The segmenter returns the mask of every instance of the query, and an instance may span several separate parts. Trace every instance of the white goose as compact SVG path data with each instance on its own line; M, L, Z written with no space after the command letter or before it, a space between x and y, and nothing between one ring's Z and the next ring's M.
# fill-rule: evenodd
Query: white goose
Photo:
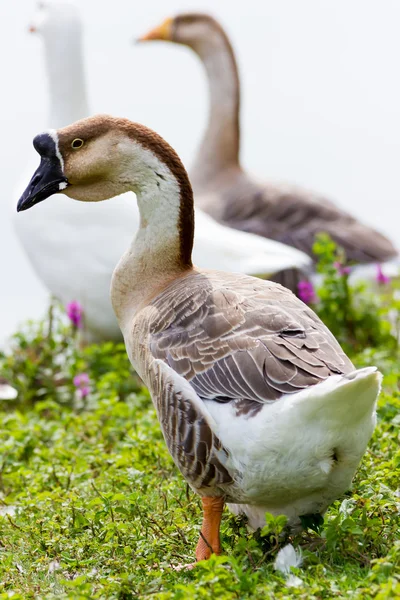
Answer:
M139 231L114 271L111 292L113 305L121 328L130 360L150 390L169 451L188 483L202 498L205 518L195 556L199 560L221 551L219 530L224 501L230 503L233 511L246 513L253 528L263 524L266 511L287 514L290 524L297 526L302 515L321 513L348 488L375 426L375 406L382 376L373 367L356 370L337 342L315 313L281 285L244 275L194 268L191 259L194 230L193 194L188 176L177 154L159 135L141 125L108 116L97 116L36 136L33 144L41 156L40 164L18 204L18 211L26 210L58 191L73 199L95 203L128 191L135 191L141 217Z
M17 234L37 274L49 290L64 303L77 300L84 306L86 339L120 339L120 331L111 307L109 290L112 272L116 262L129 244L132 234L139 228L139 212L133 198L128 194L119 198L111 205L106 203L97 208L87 203L83 207L63 199L41 205L30 220L23 215L14 221ZM76 7L68 3L43 1L30 28L43 38L50 95L50 107L49 126L58 128L89 114L82 57L82 24ZM193 259L202 267L238 271L267 277L282 270L294 268L305 271L311 263L306 255L283 244L267 241L256 235L236 232L219 224L199 209L196 213L196 237Z
M210 102L208 124L190 173L195 195L196 206L203 209L220 222L244 231L255 233L294 246L313 257L312 249L316 234L322 231L327 232L346 252L347 259L356 263L386 262L399 257L397 250L385 236L360 221L325 198L307 190L284 184L260 183L243 169L240 162L240 78L233 49L227 35L219 23L209 15L201 13L183 13L166 20L138 40L140 41L163 40L187 46L195 52L203 64L208 81ZM387 264L385 273L392 275L398 273L398 264L393 265ZM371 271L365 270L361 273L368 276ZM372 271L375 276L375 266Z

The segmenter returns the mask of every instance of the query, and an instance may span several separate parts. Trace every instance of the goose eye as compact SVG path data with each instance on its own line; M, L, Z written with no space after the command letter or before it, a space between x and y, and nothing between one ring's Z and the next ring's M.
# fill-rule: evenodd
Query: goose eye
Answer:
M83 139L77 138L72 141L71 146L74 149L78 149L82 147L84 143Z

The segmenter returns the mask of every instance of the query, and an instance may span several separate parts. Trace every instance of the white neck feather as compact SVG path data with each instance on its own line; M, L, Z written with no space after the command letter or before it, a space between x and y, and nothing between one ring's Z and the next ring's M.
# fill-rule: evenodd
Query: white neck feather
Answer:
M111 287L111 294L113 307L121 326L135 314L141 307L166 281L173 279L179 269L180 245L179 221L180 215L180 189L177 181L165 164L158 160L153 153L142 148L141 152L146 156L146 162L135 166L131 163L121 177L125 182L130 173L135 173L135 178L130 187L136 193L140 216L140 227L130 247L121 258L114 272Z
M210 103L208 125L191 170L191 179L195 192L201 191L214 177L219 175L222 170L237 166L239 162L239 110L240 94L237 68L234 57L224 37L218 32L213 32L207 39L194 48L204 64L208 78Z
M65 126L89 115L82 55L82 40L80 31L66 28L62 31L58 29L43 36L45 48L45 57L50 99L49 126L57 129Z
M177 182L172 176L166 181L160 181L157 177L136 191L137 199L140 215L140 226L131 248L134 254L136 262L141 271L152 272L163 270L168 267L169 260L176 257L170 255L179 252L179 231L180 191Z

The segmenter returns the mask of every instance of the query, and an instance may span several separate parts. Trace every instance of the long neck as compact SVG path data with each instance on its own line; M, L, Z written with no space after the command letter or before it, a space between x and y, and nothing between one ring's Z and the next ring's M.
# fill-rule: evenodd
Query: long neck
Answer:
M194 217L193 200L190 188L189 197L183 197L181 188L176 180L172 177L169 179L155 180L143 186L135 187L135 191L140 214L140 227L130 247L121 259L114 272L112 284L112 298L114 310L121 324L127 319L131 318L143 305L169 282L192 269L190 255L193 242L193 221ZM189 251L189 260L183 258Z
M239 155L240 133L239 128L240 88L238 71L234 55L228 39L222 31L219 31L193 48L203 62L207 74L209 87L209 111L208 124L191 171L191 178L195 191L199 191L222 171L239 165Z
M82 57L82 40L79 32L57 31L45 37L45 56L50 98L50 110L48 126L57 129L65 126L89 115L83 64Z

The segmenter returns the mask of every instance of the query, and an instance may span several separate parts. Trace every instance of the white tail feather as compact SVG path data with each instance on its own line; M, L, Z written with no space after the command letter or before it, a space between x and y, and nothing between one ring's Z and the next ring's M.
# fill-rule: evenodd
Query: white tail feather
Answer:
M304 418L311 419L316 419L320 418L338 421L342 423L356 422L373 412L380 391L382 376L375 366L356 370L346 375L339 375L330 377L322 383L307 389L296 396L295 403L299 411L303 413Z

